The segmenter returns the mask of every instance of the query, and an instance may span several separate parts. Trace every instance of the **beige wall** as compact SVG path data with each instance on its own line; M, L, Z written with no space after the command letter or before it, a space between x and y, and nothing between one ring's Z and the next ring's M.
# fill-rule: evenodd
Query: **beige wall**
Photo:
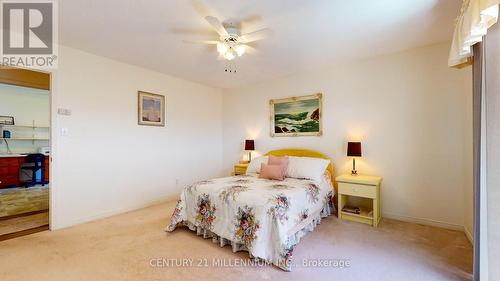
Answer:
M61 46L59 50L59 66L53 77L54 83L52 105L53 127L53 163L51 203L52 227L59 228L129 210L177 194L185 184L201 179L220 175L222 152L222 133L221 114L222 98L220 90L190 82ZM137 126L137 93L138 89L167 96L166 127ZM57 108L66 108L72 110L72 116L57 115ZM68 128L68 136L60 136L61 128Z
M383 216L459 229L463 229L466 204L465 190L472 188L471 151L471 96L471 69L457 70L447 68L449 43L435 45L322 70L306 73L238 89L224 91L223 104L224 151L223 166L228 174L234 163L244 156L243 144L244 138L254 138L259 153L278 148L295 147L313 149L325 153L334 159L335 172L339 174L349 172L352 164L346 156L346 144L349 139L362 139L364 157L356 163L359 173L383 176L382 199ZM317 92L324 93L324 135L320 137L270 138L269 133L269 99L312 94Z

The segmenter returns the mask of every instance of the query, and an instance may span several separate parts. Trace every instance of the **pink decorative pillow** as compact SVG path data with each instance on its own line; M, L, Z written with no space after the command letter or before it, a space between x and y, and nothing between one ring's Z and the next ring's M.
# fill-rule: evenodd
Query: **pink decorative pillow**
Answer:
M285 176L287 169L288 165L288 161L289 161L287 156L281 157L274 156L270 155L268 160L268 164L271 165L278 165L282 166L283 173Z
M274 180L280 180L280 181L284 180L284 173L281 165L271 165L263 163L262 162L260 171L259 178L262 178Z

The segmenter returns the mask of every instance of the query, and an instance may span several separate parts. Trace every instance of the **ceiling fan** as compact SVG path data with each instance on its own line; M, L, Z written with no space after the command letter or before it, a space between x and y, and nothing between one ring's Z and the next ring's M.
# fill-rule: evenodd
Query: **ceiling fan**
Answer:
M205 19L219 35L219 39L211 41L190 41L184 40L185 43L212 44L217 45L217 51L219 54L219 58L231 61L237 57L241 57L250 47L248 43L264 39L266 37L271 33L270 29L266 28L243 34L240 31L234 24L224 24L215 17L211 16L206 16Z

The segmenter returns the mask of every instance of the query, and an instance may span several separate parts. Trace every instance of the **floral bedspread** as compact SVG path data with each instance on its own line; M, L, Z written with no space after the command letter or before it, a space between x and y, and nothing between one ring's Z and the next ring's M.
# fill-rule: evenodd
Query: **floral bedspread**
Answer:
M330 214L331 199L333 195L333 188L329 178L326 173L322 182L315 182L310 180L287 178L283 181L265 180L253 175L246 175L220 178L198 182L187 187L183 191L172 216L171 221L165 230L173 231L177 225L186 225L193 229L203 229L219 239L226 239L234 243L241 244L240 250L247 250L252 256L266 260L285 270L290 270L293 248L303 234L297 238L298 234L313 223L318 223L317 219L321 220L320 213L324 216L324 211L327 207Z

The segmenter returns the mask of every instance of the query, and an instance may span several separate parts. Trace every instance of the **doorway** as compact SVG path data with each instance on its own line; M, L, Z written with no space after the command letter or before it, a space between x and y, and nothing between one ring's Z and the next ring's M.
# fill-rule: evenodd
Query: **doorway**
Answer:
M50 74L22 69L0 67L0 241L30 234L49 229L50 151L51 122L50 109Z

